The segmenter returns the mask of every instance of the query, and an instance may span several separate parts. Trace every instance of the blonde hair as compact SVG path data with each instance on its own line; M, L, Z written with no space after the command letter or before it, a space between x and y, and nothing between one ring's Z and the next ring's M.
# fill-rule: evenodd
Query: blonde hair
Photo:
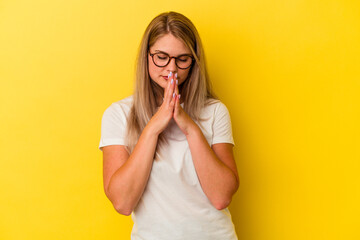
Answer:
M194 25L188 18L181 14L176 12L166 12L159 15L152 20L146 29L139 47L136 63L135 82L135 88L133 98L133 104L127 119L127 142L129 154L133 150L139 138L141 133L151 118L156 112L157 108L157 99L163 95L163 90L160 86L150 79L148 67L148 52L150 47L161 37L167 34L171 34L183 42L190 50L195 60L190 70L187 78L179 87L181 97L184 101L184 111L195 121L200 121L200 114L203 107L207 104L211 104L216 97L212 90L206 68L204 52L199 35ZM162 144L167 141L162 134L160 134L158 144Z

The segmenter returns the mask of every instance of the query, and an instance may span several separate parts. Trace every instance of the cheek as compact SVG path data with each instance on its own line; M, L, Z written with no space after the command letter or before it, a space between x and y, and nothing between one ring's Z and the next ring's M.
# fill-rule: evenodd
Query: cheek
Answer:
M157 74L156 70L157 70L152 62L149 62L148 67L149 74L152 79L155 77L156 77L156 72Z
M187 70L183 72L182 71L181 76L181 77L184 82L186 78L187 79L189 76L189 74L190 70Z
M160 74L157 68L152 67L151 65L149 69L149 74L152 80L156 79L158 78Z

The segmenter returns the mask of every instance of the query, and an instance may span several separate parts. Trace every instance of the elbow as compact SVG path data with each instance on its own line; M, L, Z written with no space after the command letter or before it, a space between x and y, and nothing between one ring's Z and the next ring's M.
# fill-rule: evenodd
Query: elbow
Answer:
M217 196L217 198L213 198L213 200L211 200L212 205L218 210L222 210L228 207L230 204L232 200L232 196L234 195L237 190L239 186L238 182L233 190L233 191L226 193L222 193L222 194Z
M230 199L223 199L212 203L213 206L218 210L222 210L226 208L230 205L231 201L231 197Z
M105 191L105 194L107 197L111 202L115 210L120 214L127 216L131 215L133 209L127 206L126 207L124 203L118 199L116 199L112 196L110 195L108 191Z
M116 210L117 212L122 215L126 216L130 216L132 212L132 211L117 209Z
M131 215L132 211L133 210L129 208L125 208L120 206L113 205L115 209L119 214L127 216Z

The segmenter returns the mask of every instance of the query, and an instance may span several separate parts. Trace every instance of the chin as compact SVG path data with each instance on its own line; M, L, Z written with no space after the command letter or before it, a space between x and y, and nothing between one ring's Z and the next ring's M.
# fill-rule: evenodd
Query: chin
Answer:
M158 86L164 89L166 88L167 84L167 80L163 79L160 79L156 81L152 80L153 83Z
M165 79L161 77L159 80L158 84L163 88L165 89L168 83L168 80L165 80Z

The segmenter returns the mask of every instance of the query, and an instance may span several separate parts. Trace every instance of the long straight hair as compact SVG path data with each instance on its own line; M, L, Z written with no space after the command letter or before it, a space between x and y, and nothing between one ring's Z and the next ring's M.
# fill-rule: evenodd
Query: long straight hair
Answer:
M148 53L149 49L158 39L167 34L171 34L183 42L190 50L195 60L192 65L187 78L179 87L179 92L184 100L184 111L195 121L200 121L200 114L202 109L205 105L213 103L217 98L211 89L211 85L206 68L204 52L199 35L194 25L188 18L181 14L176 12L166 12L159 15L152 20L146 29L144 33L140 44L136 61L135 82L135 88L133 96L133 104L127 119L127 143L129 154L133 150L139 138L141 133L151 118L157 112L157 99L162 96L164 91L160 86L150 79L148 67ZM158 146L166 142L163 134L159 135Z

